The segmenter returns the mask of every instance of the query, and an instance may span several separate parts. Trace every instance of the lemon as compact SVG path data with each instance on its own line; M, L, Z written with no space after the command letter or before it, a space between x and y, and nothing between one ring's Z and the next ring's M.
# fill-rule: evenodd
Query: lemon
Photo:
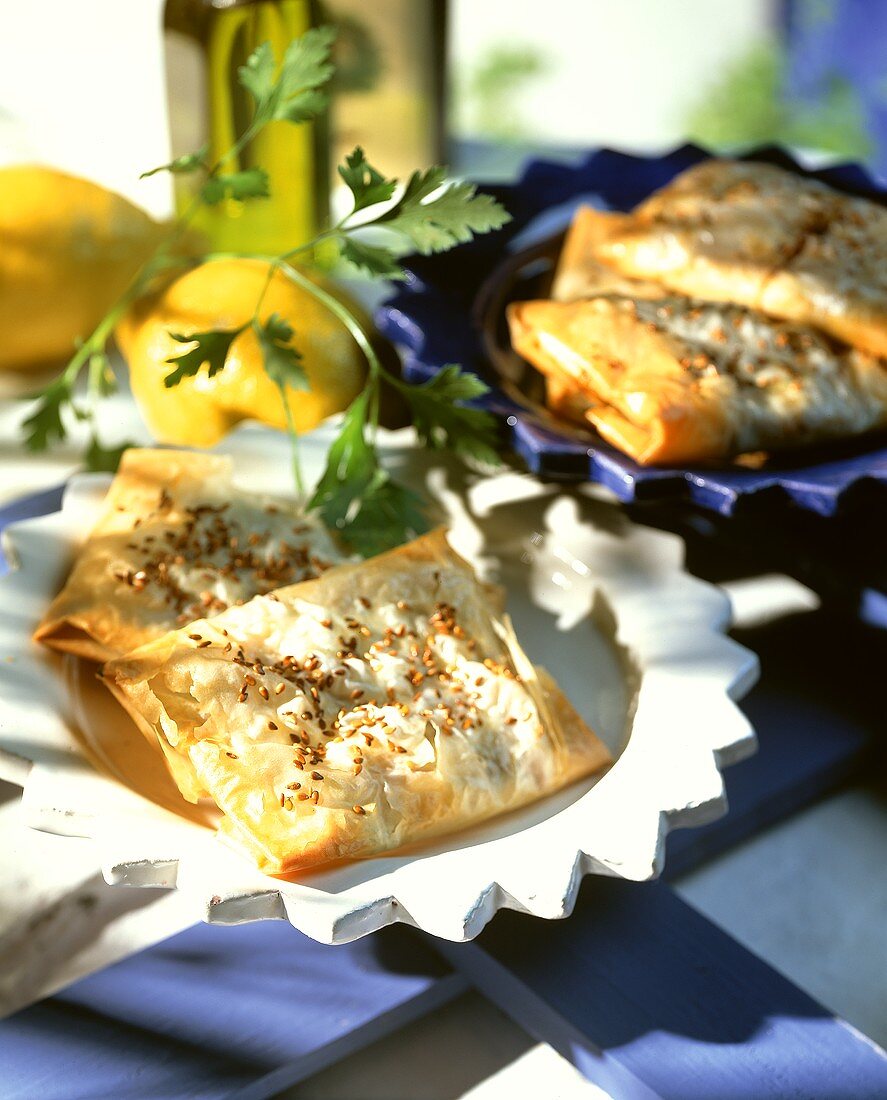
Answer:
M280 429L287 427L280 391L265 372L258 339L250 326L232 342L224 369L210 378L206 366L174 387L165 388L164 379L174 368L166 361L187 349L169 333L185 334L220 329L232 330L250 321L270 270L265 262L245 259L226 259L207 262L176 278L155 296L137 302L117 327L116 338L129 367L130 385L148 426L160 442L203 447L214 445L241 420L255 419ZM263 321L275 312L294 328L294 340L310 384L309 392L287 388L287 399L296 430L303 434L348 405L363 387L366 367L357 345L342 324L311 294L277 271L267 288L259 316ZM328 285L327 290L342 297Z
M29 369L69 358L78 343L89 335L156 246L163 228L124 198L89 181L43 166L25 165L0 168L0 368Z

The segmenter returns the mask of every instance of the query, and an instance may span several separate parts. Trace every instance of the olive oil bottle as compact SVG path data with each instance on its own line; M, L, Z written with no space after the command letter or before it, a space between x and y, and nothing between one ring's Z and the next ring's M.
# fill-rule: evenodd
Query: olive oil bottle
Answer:
M260 166L269 173L271 198L242 201L231 199L201 211L195 223L216 249L282 253L313 238L328 222L332 184L339 184L335 168L356 145L363 145L371 162L387 174L404 180L413 170L444 162L446 0L223 0L165 0L164 21L167 92L172 157L176 157L207 146L212 163L228 149L247 126L253 109L250 97L238 82L238 70L256 47L269 40L278 62L292 40L314 26L331 24L337 28L330 110L311 122L297 125L272 121L241 152L237 161L225 165L232 170ZM183 210L198 185L193 177L175 176L177 209ZM342 184L333 195L334 207L348 200Z
M279 63L290 41L323 22L314 0L167 0L164 11L166 72L171 151L173 157L207 146L209 162L214 163L247 127L252 114L252 100L238 80L238 70L261 43L270 42ZM233 170L261 167L269 173L271 197L243 202L232 198L201 210L193 225L205 234L216 249L282 253L316 236L328 221L330 148L327 118L323 114L315 120L297 125L279 121L269 123L225 168ZM181 211L189 202L197 185L193 177L175 176L177 208Z

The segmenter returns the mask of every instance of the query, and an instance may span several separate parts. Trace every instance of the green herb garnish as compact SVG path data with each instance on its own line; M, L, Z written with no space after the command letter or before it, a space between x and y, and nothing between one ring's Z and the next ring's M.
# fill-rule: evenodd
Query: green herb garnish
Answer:
M358 146L337 170L354 198L350 213L312 240L280 256L241 254L269 263L269 275L249 323L238 328L170 335L185 348L167 361L172 368L163 381L169 389L206 369L210 377L224 370L233 341L251 325L259 341L264 369L279 391L286 411L297 490L304 493L286 389L309 389L293 326L276 314L260 321L259 312L274 273L279 272L319 300L350 332L366 358L369 370L365 388L346 411L339 435L329 449L325 471L306 502L355 549L366 555L376 553L427 529L420 498L394 481L381 464L376 442L381 384L385 381L404 397L420 440L429 448L446 448L463 457L488 464L497 463L495 424L489 413L469 405L488 390L483 382L454 363L424 383L412 385L386 371L359 319L344 304L290 262L298 255L311 253L321 241L336 241L342 260L373 278L403 279L402 255L415 249L424 254L440 253L505 224L510 217L495 200L464 182L448 182L441 166L414 172L403 188L372 166ZM214 255L184 259L176 248L200 208L227 200L260 201L269 194L269 176L260 166L232 172L227 167L263 127L273 122L305 123L327 107L326 87L333 73L330 51L335 31L321 26L291 42L279 67L268 42L259 46L238 71L238 79L253 99L253 116L230 150L210 165L206 147L144 173L203 174L203 180L191 204L128 288L56 379L37 396L37 404L23 424L27 447L38 452L66 438L65 413L92 421L91 441L85 459L89 468L113 469L123 448L103 447L95 431L95 405L115 386L105 350L115 325L161 270L212 259ZM82 370L88 366L87 404L81 409L74 401L74 386Z

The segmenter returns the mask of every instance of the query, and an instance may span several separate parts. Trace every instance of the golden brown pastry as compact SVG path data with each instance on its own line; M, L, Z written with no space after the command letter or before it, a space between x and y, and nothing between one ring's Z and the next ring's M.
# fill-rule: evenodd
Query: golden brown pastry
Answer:
M654 280L674 290L700 300L732 302L760 309L773 316L812 325L876 356L887 356L887 210L872 202L840 193L820 183L764 163L710 160L691 168L637 207L633 214L612 220L609 232L600 232L588 243L591 257L629 277Z
M550 410L563 419L568 420L586 428L590 422L589 413L592 406L597 403L576 379L564 372L557 372L553 369L549 369L545 376L546 405Z
M643 464L719 461L746 452L787 448L862 433L887 424L887 371L878 359L839 345L809 327L777 321L741 307L702 303L676 297L654 301L605 296L573 303L538 301L512 304L508 313L513 347L555 383L561 400L579 401L570 391L570 382L588 403L582 415L608 440Z
M655 299L667 296L670 292L663 284L648 280L631 278L595 257L599 246L617 236L621 229L632 224L632 215L613 212L603 212L583 205L576 212L564 239L551 289L551 297L557 301L571 301L606 294Z
M344 566L170 634L105 668L106 683L145 730L189 757L201 782L224 812L223 831L270 873L284 873L339 859L365 856L468 825L539 798L609 763L610 757L548 675L528 663L501 608L501 595L478 581L469 565L453 552L440 531L363 563Z
M235 490L232 485L232 461L228 457L161 449L132 449L125 452L96 525L79 554L64 587L51 604L34 637L52 648L100 661L118 656L195 618L209 615L250 597L318 574L344 557L319 522L302 515L293 504Z

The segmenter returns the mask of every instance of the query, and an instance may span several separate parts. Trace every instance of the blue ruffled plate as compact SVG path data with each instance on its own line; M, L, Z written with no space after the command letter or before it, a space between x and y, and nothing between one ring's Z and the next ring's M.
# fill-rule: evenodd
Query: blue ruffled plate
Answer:
M758 469L735 464L714 468L645 468L594 435L554 418L543 406L536 373L509 351L502 309L509 300L543 294L564 231L579 203L590 202L603 209L628 210L687 168L711 155L698 147L688 144L664 156L639 157L604 149L593 152L578 165L531 161L516 184L482 187L505 204L514 219L503 231L477 239L433 260L415 255L407 261L408 279L376 312L377 327L405 350L405 376L414 382L424 380L452 361L478 372L493 388L481 403L502 420L510 444L533 472L549 478L588 479L605 485L622 501L680 499L730 516L743 501L766 493L766 499L781 495L802 508L830 517L857 498L870 507L873 493L880 503L887 499L887 440L883 435L769 459ZM746 159L767 160L845 191L885 203L887 195L861 167L849 165L811 172L775 146L746 153Z

